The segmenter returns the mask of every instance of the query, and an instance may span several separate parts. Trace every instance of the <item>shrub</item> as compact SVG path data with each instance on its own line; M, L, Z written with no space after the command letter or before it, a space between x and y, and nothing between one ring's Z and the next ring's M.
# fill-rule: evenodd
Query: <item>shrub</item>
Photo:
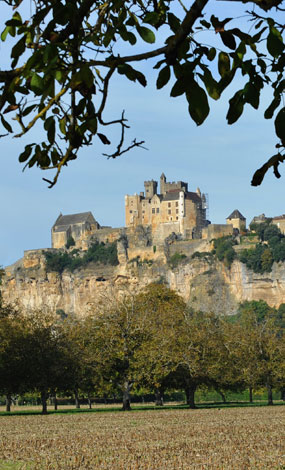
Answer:
M72 246L75 246L75 241L73 237L71 236L69 236L67 240L66 245L65 244L66 249L68 249Z
M181 262L187 258L188 257L184 254L183 254L176 252L175 254L170 257L169 261L169 265L173 268L177 267Z
M214 240L214 252L219 260L223 262L226 266L230 267L232 263L236 257L236 253L232 246L236 243L235 242L231 236L223 237Z
M55 271L61 273L66 269L72 272L76 269L83 267L92 262L104 264L117 265L118 263L117 250L117 246L116 242L107 244L95 242L91 246L81 257L79 254L79 250L74 250L70 253L60 251L54 252L45 252L47 271Z

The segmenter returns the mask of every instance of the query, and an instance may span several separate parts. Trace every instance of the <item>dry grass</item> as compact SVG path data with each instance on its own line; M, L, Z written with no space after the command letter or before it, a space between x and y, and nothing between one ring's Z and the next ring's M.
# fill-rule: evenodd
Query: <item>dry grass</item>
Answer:
M30 416L16 416L0 417L1 432L0 437L0 469L81 470L85 469L132 470L176 470L205 469L230 470L285 469L285 407L276 407L194 410L141 411L129 413L99 413L68 415ZM5 467L3 461L23 463L19 465Z

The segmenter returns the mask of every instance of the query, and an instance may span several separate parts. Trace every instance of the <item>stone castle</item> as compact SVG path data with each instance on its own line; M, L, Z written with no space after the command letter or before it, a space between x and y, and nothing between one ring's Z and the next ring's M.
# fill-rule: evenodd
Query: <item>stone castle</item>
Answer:
M175 182L167 182L163 172L160 178L160 193L157 192L158 186L157 182L153 180L144 182L145 191L131 196L125 195L125 219L127 227L142 225L145 226L151 226L154 234L162 225L166 236L173 232L181 234L183 238L192 239L202 237L202 229L207 226L206 213L206 196L202 194L198 188L196 192L189 192L187 183L181 181Z
M163 172L160 178L160 192L158 192L158 182L153 180L143 182L145 191L137 194L125 196L125 229L114 229L110 227L101 227L90 212L66 215L59 215L52 228L52 248L64 248L71 237L73 239L77 248L87 249L89 241L95 238L101 241L119 238L124 230L131 232L139 228L145 231L149 230L154 245L163 245L166 238L174 234L179 236L181 240L197 240L201 239L208 240L232 234L234 229L240 231L246 229L246 219L237 209L228 217L225 224L213 224L206 218L207 206L207 197L197 188L196 192L188 191L188 183L182 181L174 182L168 182Z
M5 269L5 275L2 279L1 294L4 301L16 303L28 311L44 308L52 312L63 311L69 314L86 315L108 295L114 299L127 292L135 292L152 282L164 282L179 293L189 305L197 310L228 314L236 313L240 301L264 299L270 306L277 306L285 302L285 263L274 263L272 273L260 274L254 273L238 260L235 260L230 268L207 254L213 250L213 239L226 235L242 233L246 231L246 218L236 209L228 216L225 224L212 224L207 219L207 198L198 188L196 192L188 192L188 184L182 181L168 183L163 173L160 179L160 191L156 181L146 181L144 193L125 196L125 210L126 220L125 227L118 228L104 227L99 224L90 212L65 215L60 214L52 227L52 248L24 251L24 257ZM97 263L90 264L79 270L58 272L47 269L46 253L68 248L72 249L86 250L95 242L116 242L117 246L118 265L114 266ZM285 233L285 215L269 219L264 214L254 218L252 222L261 223L267 220L275 224ZM181 263L177 266L171 265L171 258L181 255ZM192 256L199 251L203 256ZM243 244L241 249L247 246Z

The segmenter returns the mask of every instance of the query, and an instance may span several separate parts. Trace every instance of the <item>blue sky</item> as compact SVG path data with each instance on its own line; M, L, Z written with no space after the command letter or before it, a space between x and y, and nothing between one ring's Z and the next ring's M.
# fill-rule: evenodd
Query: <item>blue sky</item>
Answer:
M285 171L280 167L284 176L277 181L271 173L267 175L261 187L254 188L249 185L254 170L263 164L274 152L275 143L273 122L263 120L263 111L270 102L271 94L269 89L265 94L260 111L247 107L244 114L236 124L228 126L225 119L230 91L218 103L210 99L211 114L203 125L198 127L189 118L185 98L169 98L171 84L160 91L155 90L156 71L152 70L153 63L139 65L138 69L147 73L149 85L145 89L131 82L126 82L120 75L115 77L109 99L108 116L118 116L124 108L131 127L128 133L126 144L135 137L139 140L145 140L148 150L136 149L115 160L108 160L101 154L108 148L98 144L81 151L78 159L65 168L56 186L49 190L41 177L50 177L49 173L34 169L22 173L22 168L17 159L25 144L41 137L37 130L22 140L8 138L0 140L1 150L0 158L1 166L0 205L1 220L0 241L0 265L7 266L23 256L23 250L50 247L50 230L60 211L64 214L91 211L101 225L124 226L124 195L142 191L144 179L159 179L161 172L165 173L168 180L180 180L189 181L189 191L195 191L198 186L209 195L209 218L214 223L224 223L227 216L235 209L239 209L249 222L253 216L264 212L268 217L285 213L284 191ZM212 2L217 16L224 17L229 15L224 2ZM244 7L235 5L230 12L238 15ZM112 131L111 139L115 142L116 132ZM240 85L244 82L239 77Z

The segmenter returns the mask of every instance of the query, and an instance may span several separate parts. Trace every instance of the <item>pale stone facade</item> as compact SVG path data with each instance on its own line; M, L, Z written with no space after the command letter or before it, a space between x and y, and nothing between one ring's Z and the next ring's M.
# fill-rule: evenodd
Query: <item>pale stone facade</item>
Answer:
M84 248L82 242L88 238L98 230L100 226L93 216L91 212L87 212L83 213L64 215L60 214L52 228L52 248L64 248L69 238L72 237L75 242L75 246L78 248Z
M232 225L234 229L238 229L239 232L245 231L246 229L246 218L236 209L230 214L226 220L227 224Z
M144 182L145 191L138 194L125 196L125 218L127 227L135 227L139 225L147 226L151 226L154 234L157 232L169 233L173 232L182 234L184 238L201 238L201 229L207 225L206 216L206 198L201 193L199 189L195 192L189 192L187 183L181 181L175 182L167 182L164 173L160 178L160 193L157 192L157 182L153 180Z
M209 224L207 227L203 228L202 233L202 239L209 240L215 239L221 237L228 236L233 234L233 225L231 224Z
M282 214L284 215L274 217L272 220L272 223L277 226L282 234L285 234L285 214Z

